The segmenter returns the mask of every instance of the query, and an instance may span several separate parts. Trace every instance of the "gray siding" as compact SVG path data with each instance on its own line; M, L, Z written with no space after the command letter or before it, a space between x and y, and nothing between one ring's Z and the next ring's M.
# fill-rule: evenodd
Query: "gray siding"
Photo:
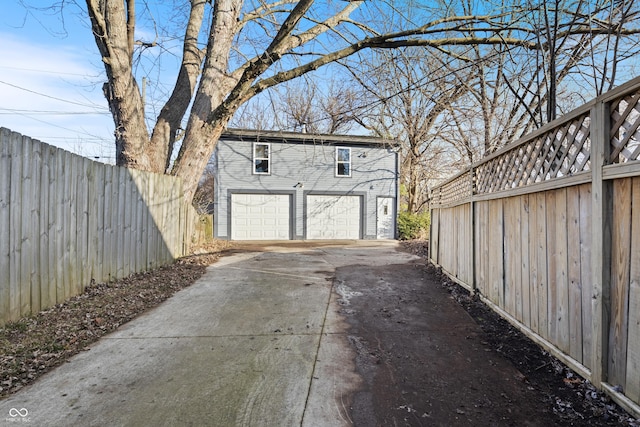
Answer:
M216 149L217 163L215 206L215 237L225 239L230 237L229 223L230 193L253 191L257 193L281 192L292 192L294 207L293 239L304 239L304 231L305 195L310 194L332 194L359 195L363 197L363 239L376 239L377 196L397 197L397 154L390 149L380 146L372 146L336 144L341 147L351 147L351 177L335 177L335 144L271 142L271 154L270 175L257 175L252 173L253 167L252 151L254 141L228 140L220 140Z

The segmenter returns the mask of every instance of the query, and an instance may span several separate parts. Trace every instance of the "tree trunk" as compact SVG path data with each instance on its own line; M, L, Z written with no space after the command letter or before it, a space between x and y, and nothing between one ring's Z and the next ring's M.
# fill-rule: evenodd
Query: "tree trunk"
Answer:
M198 48L198 36L202 26L206 0L192 0L190 14L186 29L184 39L182 64L172 93L163 107L158 117L149 142L149 149L158 157L156 162L164 162L163 172L168 172L169 165L178 133L183 118L189 106L195 91L205 51Z
M200 177L213 153L218 139L235 111L228 110L224 104L228 99L228 95L236 81L227 74L228 63L239 14L242 4L242 0L223 0L214 2L214 21L211 27L202 77L196 95L183 141L173 169L172 174L181 177L183 181L185 196L190 201L195 194Z
M190 123L189 131L186 135L171 174L183 178L183 187L186 200L191 200L195 194L202 172L205 168L213 153L218 140L223 131L226 126L226 122L221 121L211 124L206 123L196 117L192 116Z
M163 172L147 148L149 137L144 118L144 110L141 93L132 72L132 58L133 50L131 28L128 15L132 10L132 2L104 2L97 0L87 0L87 6L95 39L101 55L109 81L102 87L113 117L115 126L116 154L116 163L120 166L130 167L150 171Z

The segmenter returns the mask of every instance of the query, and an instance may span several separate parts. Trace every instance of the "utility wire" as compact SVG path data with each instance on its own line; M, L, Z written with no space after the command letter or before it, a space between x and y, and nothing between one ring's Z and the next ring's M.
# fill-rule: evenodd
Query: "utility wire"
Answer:
M28 89L0 80L0 84L2 84L21 90L41 96L47 98L52 99L66 103L86 107L102 109L108 111L107 107L102 107L98 105L94 105L81 103L67 100L48 95Z
M109 113L105 111L104 112L100 111L64 111L42 110L34 110L18 109L4 108L0 107L0 115L22 115L26 114L33 115L109 115Z
M17 67L4 66L0 66L0 69L4 69L21 71L25 71L38 73L42 74L63 75L70 76L83 77L87 77L87 74L77 73L62 72L37 69ZM94 75L96 76L91 76L97 78L101 76L97 75Z
M85 135L97 140L105 141L105 139L87 132L83 130L73 129L55 124L47 121L42 120L23 114L19 114L19 115L44 124L64 130L72 132L76 134Z

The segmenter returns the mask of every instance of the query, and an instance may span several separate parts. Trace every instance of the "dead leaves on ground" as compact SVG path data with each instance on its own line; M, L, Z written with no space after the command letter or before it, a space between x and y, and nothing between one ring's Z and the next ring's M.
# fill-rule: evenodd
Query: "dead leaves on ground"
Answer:
M89 346L103 336L150 308L159 304L181 289L194 283L204 272L207 265L215 261L220 254L207 253L180 260L174 264L149 272L137 274L111 283L94 284L86 288L84 293L33 316L23 318L0 329L0 397L7 396L32 382L41 375Z

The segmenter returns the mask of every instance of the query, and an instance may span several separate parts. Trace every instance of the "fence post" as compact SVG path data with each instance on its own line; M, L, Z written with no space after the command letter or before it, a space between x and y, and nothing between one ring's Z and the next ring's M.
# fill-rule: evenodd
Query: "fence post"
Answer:
M470 264L471 268L470 281L469 285L471 289L471 294L475 293L477 287L476 270L476 235L475 212L475 205L474 196L476 192L475 183L475 170L472 163L469 170L470 174L470 194L469 198L470 208L470 225L469 223L471 256Z
M600 101L595 104L591 111L591 160L592 182L592 279L593 286L592 305L592 356L591 381L595 387L601 388L601 384L607 380L608 355L608 338L610 311L611 268L611 241L613 206L612 193L612 182L603 180L603 168L608 162L610 150L610 112L608 103Z
M428 258L433 262L437 264L437 256L435 253L435 247L436 247L434 238L438 238L434 234L434 223L435 225L434 217L434 213L437 208L434 208L433 200L436 200L434 192L432 191L431 197L429 201L430 215L429 240ZM436 190L439 192L439 188ZM439 197L438 199L439 203Z

